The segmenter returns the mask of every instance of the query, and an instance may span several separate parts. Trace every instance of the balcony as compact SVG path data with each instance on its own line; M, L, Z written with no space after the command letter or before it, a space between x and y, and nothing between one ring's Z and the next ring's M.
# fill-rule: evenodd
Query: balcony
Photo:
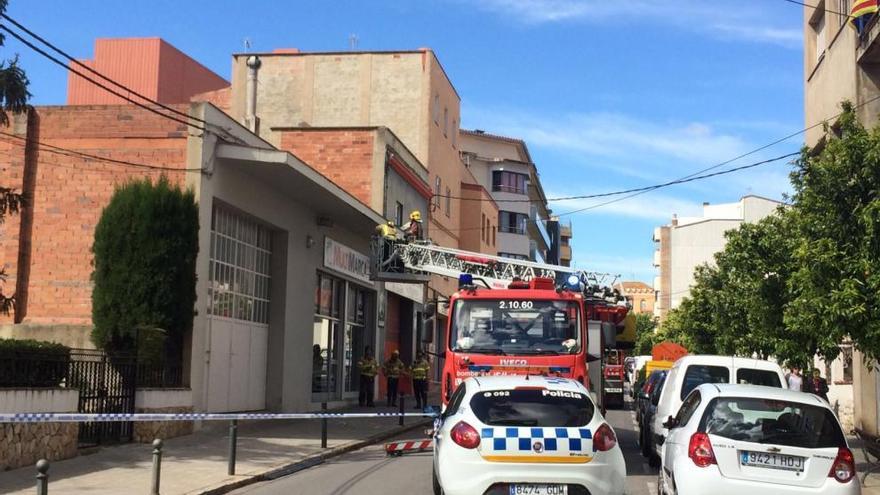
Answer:
M871 20L859 37L859 41L856 55L857 61L861 64L874 64L880 62L880 43L878 43L878 34L880 34L880 23L876 14Z
M661 254L660 250L655 250L653 254L653 266L656 267L660 267L661 263Z
M661 241L662 229L661 227L655 227L653 233L653 240L655 243Z

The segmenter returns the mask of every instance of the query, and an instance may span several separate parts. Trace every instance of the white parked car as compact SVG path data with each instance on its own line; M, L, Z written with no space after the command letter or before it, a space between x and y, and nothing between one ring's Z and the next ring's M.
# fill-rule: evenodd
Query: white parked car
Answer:
M433 490L435 495L533 494L538 495L623 495L625 488L626 469L623 456L612 428L605 421L586 388L576 380L536 376L492 376L468 378L456 389L445 412L435 421L433 471Z
M655 455L649 457L649 462L656 466L659 460L667 431L663 424L667 417L675 415L687 395L698 386L707 383L748 384L783 388L786 382L784 374L780 366L773 362L748 358L712 355L688 355L677 360L668 372L651 425L648 450L654 450Z
M813 395L776 388L749 385L705 384L696 388L686 399L675 417L667 418L666 422L671 428L663 447L662 466L658 483L660 494L677 495L711 494L716 495L790 495L856 495L861 493L853 456L840 425L828 403Z

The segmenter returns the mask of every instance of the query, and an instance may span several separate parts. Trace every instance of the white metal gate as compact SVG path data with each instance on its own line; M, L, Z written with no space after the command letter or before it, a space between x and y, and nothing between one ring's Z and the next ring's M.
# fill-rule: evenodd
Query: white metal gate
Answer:
M271 230L248 217L215 204L212 214L209 295L209 334L208 395L207 408L209 412L261 410L265 408L266 377L271 271Z

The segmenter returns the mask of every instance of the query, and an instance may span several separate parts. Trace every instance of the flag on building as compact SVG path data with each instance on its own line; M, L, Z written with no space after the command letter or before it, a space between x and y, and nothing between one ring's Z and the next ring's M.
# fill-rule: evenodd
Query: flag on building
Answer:
M864 30L869 22L880 9L880 0L855 0L850 13L852 23L860 35Z

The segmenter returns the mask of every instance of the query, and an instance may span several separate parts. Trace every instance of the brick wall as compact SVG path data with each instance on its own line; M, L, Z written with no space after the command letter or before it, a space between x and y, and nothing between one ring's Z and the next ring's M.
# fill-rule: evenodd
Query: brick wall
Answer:
M371 177L374 147L375 130L322 129L282 130L279 148L290 152L343 189L367 205L371 205Z
M74 324L91 324L91 248L96 223L116 187L131 179L149 177L156 179L162 172L56 154L39 147L27 161L21 142L6 136L0 136L0 184L21 191L30 183L34 197L25 211L7 218L0 228L0 252L9 277L2 289L7 294L15 292L18 298L26 300L26 306L18 308L15 322ZM163 167L185 168L187 127L133 106L113 105L107 106L37 107L27 120L20 116L5 132L25 136L29 119L31 135L39 142L115 159ZM173 183L184 184L183 170L164 172ZM21 230L22 220L33 219L30 233ZM27 286L16 287L16 282L27 274ZM0 319L6 323L13 321L11 316ZM27 172L31 174L30 182L25 180ZM187 106L181 105L177 109L186 110Z

